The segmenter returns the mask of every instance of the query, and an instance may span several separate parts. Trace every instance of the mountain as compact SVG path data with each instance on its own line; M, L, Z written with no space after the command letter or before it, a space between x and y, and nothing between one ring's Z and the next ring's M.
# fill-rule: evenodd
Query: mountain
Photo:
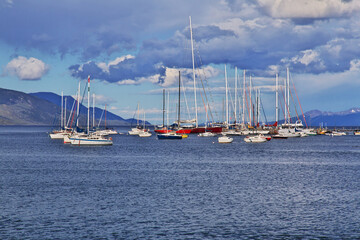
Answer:
M350 109L345 111L335 112L323 112L319 110L315 110L309 111L304 114L306 119L307 124L310 126L317 127L321 125L326 126L334 126L332 127L341 126L359 126L360 124L360 108L352 108ZM304 121L303 122L305 125Z
M0 88L0 125L45 125L47 126L60 125L61 105L61 96L48 92L42 92L26 94L22 92ZM132 126L137 121L133 119L124 119L106 110L106 126ZM66 96L67 100L66 108L67 110L67 118L74 122L76 117L70 117L71 111L75 101L71 96ZM104 125L105 115L104 110L99 108L95 108L95 122L97 126L101 118L101 125ZM87 119L87 108L81 104L80 111L79 124L85 126ZM93 109L90 108L91 117Z
M56 105L50 102L28 94L21 92L5 89L0 88L0 124L3 125L52 125L55 115L60 112L60 108Z
M107 125L116 126L126 126L131 125L131 121L123 119L123 118L112 113L107 110L106 113L106 123ZM36 93L30 93L29 95L38 97L39 98L46 100L60 107L61 107L61 96L58 95L50 92L38 92ZM104 110L99 108L95 107L95 117L97 124L101 118L102 119L102 123L101 124L103 125L105 120L105 116ZM74 107L75 99L71 96L65 96L63 97L67 99L66 107L67 111L72 111L70 110ZM86 107L82 104L80 104L80 114L82 115L86 115L87 117L87 107ZM93 115L93 109L91 106L90 111L91 118Z

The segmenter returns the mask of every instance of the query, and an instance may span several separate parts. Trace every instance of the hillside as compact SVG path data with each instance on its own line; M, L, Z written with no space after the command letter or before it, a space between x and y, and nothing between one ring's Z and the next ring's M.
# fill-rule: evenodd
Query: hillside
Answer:
M43 92L27 94L22 92L0 88L0 125L38 125L53 126L60 125L61 101L61 96L53 93ZM108 111L106 113L106 126L130 126L135 121L131 119L126 120ZM100 126L104 126L105 118L104 110L100 108L95 108L95 122L97 126L100 120ZM87 108L81 104L80 109L80 116L79 120L80 124L84 126L86 123ZM74 100L71 96L66 96L67 100L67 116L68 120L75 119L70 116ZM91 117L94 109L90 108Z
M21 92L10 90L0 88L0 124L3 125L52 125L56 113L60 112L60 108L56 105L50 102L28 94Z

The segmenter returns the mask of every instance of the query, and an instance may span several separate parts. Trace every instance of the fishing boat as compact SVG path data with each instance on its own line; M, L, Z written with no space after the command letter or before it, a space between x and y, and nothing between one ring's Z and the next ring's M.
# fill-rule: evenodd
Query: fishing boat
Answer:
M223 134L222 136L218 137L218 142L221 143L231 143L233 142L233 138L231 138Z
M168 132L170 133L158 134L157 133L157 138L160 140L170 139L169 140L181 139L184 137L180 134L175 133L177 132Z

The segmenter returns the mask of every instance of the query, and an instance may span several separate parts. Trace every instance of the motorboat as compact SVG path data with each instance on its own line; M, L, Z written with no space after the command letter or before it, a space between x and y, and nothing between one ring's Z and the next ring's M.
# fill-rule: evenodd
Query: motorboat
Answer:
M266 139L268 138L261 134L258 135L252 136L248 136L244 138L244 141L248 143L261 143L269 141Z
M216 136L216 134L212 132L206 132L202 133L199 133L198 136L201 137L212 137Z
M221 135L223 136L218 137L218 142L221 143L232 143L233 142L233 138L231 138L225 135Z

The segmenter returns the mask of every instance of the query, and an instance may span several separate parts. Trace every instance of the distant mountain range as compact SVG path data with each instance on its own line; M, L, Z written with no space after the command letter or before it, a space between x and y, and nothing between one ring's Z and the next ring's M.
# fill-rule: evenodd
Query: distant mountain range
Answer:
M26 94L22 92L0 88L0 125L40 125L55 126L60 124L61 102L61 96L50 92L42 92ZM360 108L352 108L348 110L339 112L323 112L319 110L312 110L304 113L307 125L312 127L327 126L339 127L344 126L360 126ZM107 110L106 117L107 126L128 126L135 125L137 121L136 119L125 119L112 113ZM105 121L104 110L100 108L95 108L95 117L97 125L101 118L102 120L100 125L103 126ZM80 124L85 125L86 123L87 108L81 104L80 111ZM67 101L66 108L68 117L70 116L70 112L74 103L74 99L70 96L66 96ZM92 117L92 108L90 108L90 113ZM293 117L292 122L297 121ZM147 121L146 125L151 125ZM304 118L302 120L305 126ZM141 120L138 121L142 124Z
M0 88L0 125L38 125L53 126L60 125L61 105L61 96L48 92L42 92L26 94L22 92ZM136 125L137 119L124 119L106 110L106 126L127 126ZM96 125L101 121L100 126L104 126L105 122L105 114L103 109L95 107L95 113ZM80 124L84 126L87 120L87 108L80 103L80 115L79 120ZM71 110L75 101L71 96L63 96L67 99L66 109L68 120L71 113ZM90 107L91 120L93 115L93 109ZM75 121L75 117L70 117L70 121ZM143 123L140 119L139 123Z
M345 111L335 112L324 112L317 110L313 110L309 111L304 114L307 122L308 126L318 127L321 125L325 127L326 126L338 127L343 126L360 126L360 108L352 108L350 109ZM304 121L303 122L305 125Z

